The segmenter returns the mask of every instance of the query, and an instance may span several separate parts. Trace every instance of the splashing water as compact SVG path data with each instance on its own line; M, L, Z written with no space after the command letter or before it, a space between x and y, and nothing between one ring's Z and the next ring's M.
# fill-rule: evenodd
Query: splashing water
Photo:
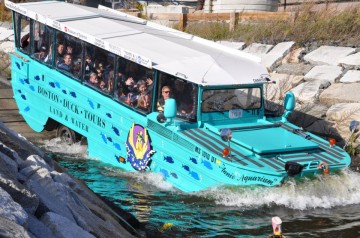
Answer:
M79 144L68 146L57 139L45 141L45 150L58 154L61 159L60 164L68 169L68 172L82 180L95 192L108 199L115 204L131 213L138 219L146 225L146 229L153 235L147 237L214 237L218 236L231 237L265 237L272 233L271 222L271 217L276 215L282 217L285 235L293 237L303 236L308 237L339 237L345 234L349 237L357 237L360 224L360 205L360 173L349 170L344 170L336 174L318 176L310 179L294 180L289 180L279 187L264 187L258 186L236 187L218 187L195 193L184 193L177 190L164 180L162 175L148 172L129 172L95 160L88 160L86 153L86 147Z
M360 204L360 178L360 174L349 170L343 170L338 174L322 176L312 179L305 179L301 181L291 180L278 187L242 187L220 188L211 189L207 191L198 193L202 196L215 199L215 203L227 206L248 207L273 206L272 205L284 206L289 208L303 210L317 208L329 208L337 206L343 206L355 204Z

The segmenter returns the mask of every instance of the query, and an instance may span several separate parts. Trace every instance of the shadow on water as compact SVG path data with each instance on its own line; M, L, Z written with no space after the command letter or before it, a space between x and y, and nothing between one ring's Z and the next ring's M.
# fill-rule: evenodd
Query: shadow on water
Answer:
M65 145L61 145L57 140L45 142L45 150L56 154L60 164L67 169L69 173L84 181L94 192L108 199L121 208L131 213L144 225L147 232L147 237L266 237L272 233L271 220L272 216L279 216L283 220L282 231L288 237L359 237L360 223L360 174L349 170L345 170L336 174L305 179L299 181L289 180L280 187L262 187L258 186L246 187L221 187L195 193L182 193L163 180L162 175L145 172L127 172L100 162L86 158L86 150L83 146L75 145L66 150L67 154L63 153Z

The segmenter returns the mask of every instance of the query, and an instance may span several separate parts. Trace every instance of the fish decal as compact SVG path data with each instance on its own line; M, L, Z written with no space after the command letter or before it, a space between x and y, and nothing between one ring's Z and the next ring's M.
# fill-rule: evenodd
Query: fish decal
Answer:
M126 159L120 156L116 156L115 154L115 159L120 163L126 164L124 163L126 163Z
M120 144L116 143L113 143L114 147L118 150L121 151L121 149Z
M201 160L201 164L203 164L207 169L212 170L213 170L213 168L210 162L205 160Z
M165 161L169 163L173 164L174 162L173 158L169 156L165 156L164 158L164 162Z
M27 84L30 84L29 79L27 78L25 80L24 78L24 82Z
M106 116L110 118L112 118L112 115L110 113L106 113Z
M150 160L151 160L151 155L156 152L151 149L151 145L147 130L140 125L133 123L132 127L130 128L127 140L125 144L127 151L127 159L135 170L143 170L147 167Z
M23 94L21 94L21 98L24 100L27 100L25 95Z
M88 102L91 108L94 109L94 103L89 99L88 98Z
M30 85L29 88L33 91L35 91L35 89L33 85Z
M63 94L65 94L66 96L67 93L65 89L62 90Z
M28 106L24 108L24 111L27 112L30 110L30 107Z
M188 171L189 173L190 171L190 170L189 166L185 165L184 165L181 167L185 169L184 170Z
M160 169L160 173L162 173L165 178L166 178L170 177L169 172L165 169Z
M77 97L76 93L74 92L70 92L70 95L75 98Z
M40 76L38 75L37 75L33 78L38 81L40 80Z
M194 158L190 158L190 162L191 161L195 164L197 164L197 160Z
M119 131L116 127L112 126L112 129L117 136L119 136Z
M111 137L107 137L107 140L111 142L113 142Z
M61 87L59 82L55 82L55 86L58 88L60 88Z
M176 173L171 173L171 176L176 179L178 179L178 177Z
M49 82L49 85L53 88L55 88L55 83L53 82Z
M19 89L18 92L21 93L23 92Z
M19 78L19 80L21 84L25 84L24 79Z
M102 133L100 133L101 136L103 141L104 141L105 144L107 144L107 140L105 135Z
M19 63L17 62L15 62L16 67L20 70L20 68L21 68Z
M191 171L190 174L191 177L197 180L200 180L200 176L198 175L199 174L193 171Z

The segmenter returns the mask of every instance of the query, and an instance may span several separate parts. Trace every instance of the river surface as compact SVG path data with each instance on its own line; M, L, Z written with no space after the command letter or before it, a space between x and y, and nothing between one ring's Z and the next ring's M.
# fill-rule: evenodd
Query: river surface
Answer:
M146 230L155 237L267 237L272 234L271 218L278 215L282 220L282 232L287 237L360 237L360 173L349 170L345 170L337 174L322 176L301 181L288 181L280 187L222 187L194 193L182 193L163 180L162 175L145 172L127 172L96 160L87 158L86 151L86 146L76 145L68 146L60 143L58 139L43 142L42 148L51 153L55 153L61 165L66 168L68 172L83 181L95 192L106 198L125 210L133 214L138 220L144 224Z

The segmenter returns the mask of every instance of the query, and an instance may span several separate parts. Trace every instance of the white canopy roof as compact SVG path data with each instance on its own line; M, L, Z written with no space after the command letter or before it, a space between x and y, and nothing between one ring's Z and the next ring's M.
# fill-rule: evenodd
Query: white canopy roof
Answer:
M72 35L150 68L154 68L201 85L222 85L251 84L265 81L264 75L268 74L267 70L260 63L259 58L198 37L169 28L101 6L97 9L62 2L46 1L15 4L9 1L4 1L7 7L22 14L26 15L43 23Z

